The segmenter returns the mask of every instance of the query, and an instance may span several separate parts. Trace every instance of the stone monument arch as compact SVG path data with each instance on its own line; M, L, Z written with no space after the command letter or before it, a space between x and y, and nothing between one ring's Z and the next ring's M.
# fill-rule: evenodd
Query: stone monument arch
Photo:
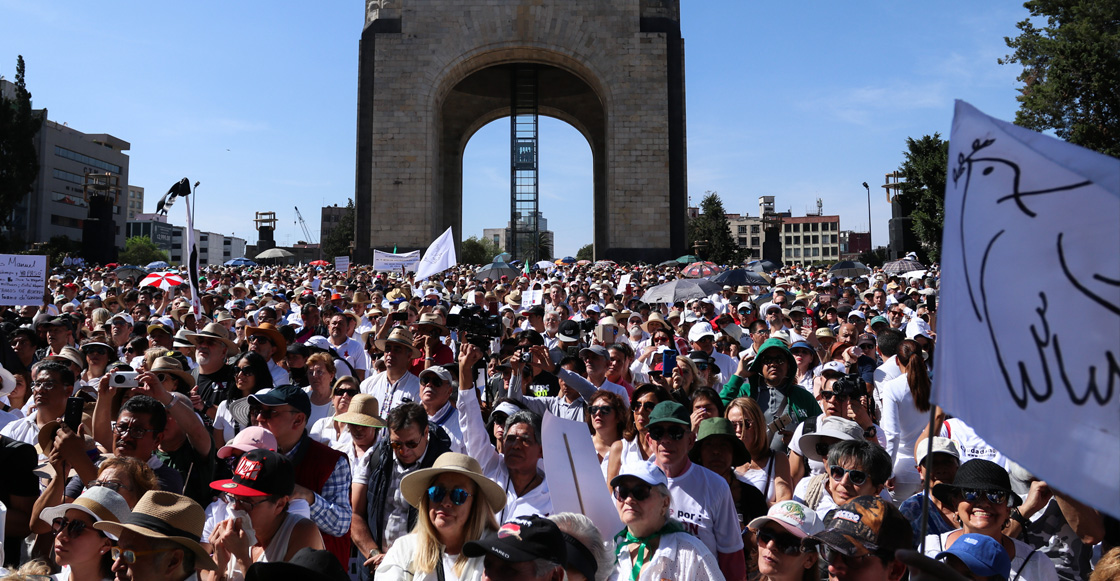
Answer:
M450 225L458 243L462 240L462 158L468 140L484 124L511 115L513 67L533 67L538 78L538 113L573 125L588 141L592 153L594 242L596 259L658 262L685 253L686 185L684 50L679 23L679 0L366 0L366 23L360 42L357 148L355 261L370 263L373 249L406 251L425 248ZM509 192L496 192L493 201L497 224L506 222ZM564 229L563 219L549 217L554 230Z

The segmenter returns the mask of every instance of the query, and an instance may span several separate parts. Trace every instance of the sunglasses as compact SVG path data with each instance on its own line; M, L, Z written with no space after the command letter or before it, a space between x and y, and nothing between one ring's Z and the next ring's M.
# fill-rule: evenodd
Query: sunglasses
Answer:
M255 343L263 341L267 342L271 344L276 345L269 337L261 335L254 335L247 340L251 343Z
M782 357L768 357L759 360L760 364L766 366L774 366L787 363L786 359Z
M623 486L616 486L613 492L616 499L620 502L632 497L637 502L645 501L651 495L652 487L647 484L639 484L631 487Z
M249 366L239 366L235 368L234 375L252 375L254 370Z
M976 501L981 498L986 498L992 505L1006 505L1009 497L1008 493L1003 491L990 490L986 491L971 489L965 489L961 491L961 496L967 501L971 503Z
M103 487L114 492L118 492L122 488L129 491L133 490L132 487L113 481L94 480L86 484L85 488L87 489L97 486Z
M418 440L414 440L412 441L404 442L398 441L394 442L390 441L389 445L394 451L399 451L405 448L411 450L416 448L422 443Z
M836 391L826 390L822 390L820 393L821 399L826 401L834 398L839 401L848 401L850 396Z
M651 413L658 403L654 402L637 402L632 405L631 409L636 412L650 411Z
M851 483L857 486L863 485L868 480L868 474L862 470L852 469L845 469L837 465L831 465L829 468L829 473L832 480L838 482L842 480L847 473Z
M449 490L444 487L439 485L428 487L427 493L430 503L436 505L440 504L448 494L451 503L456 506L460 506L464 504L471 495L471 494L462 488L457 487Z
M655 441L660 441L667 436L671 441L679 441L683 439L686 432L685 428L682 426L677 425L667 428L660 426L654 426L648 429L648 433L651 439Z
M110 551L111 552L111 556L114 561L122 559L128 564L134 564L139 556L144 555L161 553L166 551L166 549L151 550L145 551L122 550L118 547L112 547Z
M57 534L65 530L71 539L75 539L81 536L87 528L88 525L84 522L79 520L70 520L64 517L58 517L53 520L51 524L53 532Z
M333 390L333 396L348 396L353 397L361 392L359 389L347 389L337 388Z
M784 533L779 533L766 528L762 528L756 533L757 545L761 546L773 543L780 552L787 555L797 555L802 552L801 543L801 539L792 534Z
M600 414L605 415L609 415L613 410L612 406L606 405L600 406L592 406L588 407L588 413L593 416Z
M259 408L255 407L251 407L249 413L249 418L258 417L266 420L269 419L275 415L282 413L296 413L296 411L284 409L275 409L267 407L263 407Z

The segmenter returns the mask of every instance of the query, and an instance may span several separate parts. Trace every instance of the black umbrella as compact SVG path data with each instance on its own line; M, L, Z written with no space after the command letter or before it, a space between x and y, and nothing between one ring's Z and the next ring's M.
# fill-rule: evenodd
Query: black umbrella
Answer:
M521 273L521 271L503 262L495 262L481 268L480 270L476 272L474 278L480 281L489 278L496 281L502 276L506 276L512 279L518 277Z
M747 264L747 268L756 272L765 272L767 273L779 270L783 267L783 264L779 262L775 262L767 259L753 261Z
M920 263L916 261L908 259L902 259L894 261L888 262L883 266L883 271L889 275L897 275L913 271L922 270L927 268Z
M831 267L828 272L830 276L839 277L856 277L866 275L870 273L871 269L859 262L853 261L840 261Z
M706 279L677 279L650 288L640 300L645 303L675 303L704 297L714 294L720 290L721 286Z
M763 275L755 271L747 270L740 268L734 268L716 274L708 278L711 282L723 285L739 286L743 285L750 286L767 286L771 283Z

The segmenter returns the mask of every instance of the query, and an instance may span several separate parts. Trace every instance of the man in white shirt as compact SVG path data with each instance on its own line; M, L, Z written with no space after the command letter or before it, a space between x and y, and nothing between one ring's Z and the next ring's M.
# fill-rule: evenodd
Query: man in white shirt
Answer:
M349 363L355 377L359 380L363 380L366 376L365 361L365 353L360 343L349 337L347 333L350 318L342 312L335 312L328 318L328 328L329 334L328 341L340 358L344 359Z
M409 371L412 360L419 356L420 352L413 344L413 335L402 327L395 327L387 338L377 340L376 345L384 354L383 360L386 365L386 371L370 376L360 384L361 392L375 396L379 404L379 417L386 417L390 410L405 402L415 402L419 400L420 386L419 378Z

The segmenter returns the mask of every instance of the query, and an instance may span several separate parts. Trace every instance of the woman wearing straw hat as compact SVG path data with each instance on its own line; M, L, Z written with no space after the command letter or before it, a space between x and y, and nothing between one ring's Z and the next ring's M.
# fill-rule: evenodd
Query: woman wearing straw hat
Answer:
M498 530L494 514L502 510L506 502L506 495L502 488L483 475L478 461L466 455L448 452L440 456L431 467L407 474L401 481L401 492L405 499L419 511L417 523L411 534L396 540L376 571L378 581L404 579L427 581L439 579L478 580L482 575L482 557L468 558L460 551L466 542L479 539L486 533Z
M354 467L373 447L379 429L386 427L386 423L378 416L378 402L372 395L358 393L344 398L348 402L344 412L334 417L334 421L342 426L348 435L345 439L341 437L337 439L335 448L346 453ZM344 385L343 380L348 378L357 381L348 375L347 378L340 379L335 388L336 394L341 389L357 389L356 383Z
M128 504L120 494L102 486L92 486L71 503L62 504L43 510L39 518L50 524L55 535L54 544L55 561L62 566L62 571L53 577L56 581L90 581L110 579L114 576L111 571L112 559L109 553L114 541L104 533L93 528L94 523L103 521L120 522L131 513Z

